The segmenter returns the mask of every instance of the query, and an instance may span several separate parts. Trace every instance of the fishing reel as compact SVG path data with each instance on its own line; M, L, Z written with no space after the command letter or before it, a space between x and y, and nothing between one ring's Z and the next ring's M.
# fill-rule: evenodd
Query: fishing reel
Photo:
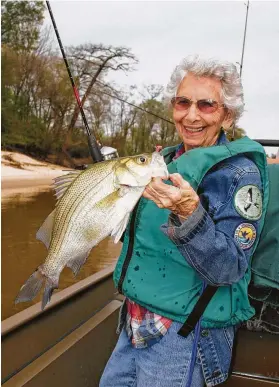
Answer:
M119 158L119 156L117 150L117 149L108 146L104 146L100 149L102 156L103 154L103 158L105 161Z

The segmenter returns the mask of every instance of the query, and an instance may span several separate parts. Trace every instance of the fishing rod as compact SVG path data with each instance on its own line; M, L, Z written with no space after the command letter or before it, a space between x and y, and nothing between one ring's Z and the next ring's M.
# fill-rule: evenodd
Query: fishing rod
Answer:
M246 17L245 24L244 35L243 42L242 55L240 65L240 76L241 78L243 65L244 53L246 37L247 25L248 18L249 4L249 0L248 1L246 5L247 9L246 10Z
M95 162L99 162L103 160L103 156L101 152L100 148L94 135L90 130L81 102L78 90L77 89L68 63L62 43L59 34L57 27L51 8L49 1L46 1L46 3L50 16L55 32L59 45L64 61L67 70L73 89L76 100L78 104L79 108L84 124L87 133L89 150L94 163Z

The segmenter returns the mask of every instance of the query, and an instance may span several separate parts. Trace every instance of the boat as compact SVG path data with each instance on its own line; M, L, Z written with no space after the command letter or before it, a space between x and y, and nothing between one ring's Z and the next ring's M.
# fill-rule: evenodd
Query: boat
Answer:
M54 294L49 305L42 312L40 302L2 321L2 386L7 387L59 387L63 386L72 387L86 387L98 386L101 375L115 345L118 337L116 332L119 310L124 298L114 287L112 276L115 265L110 266L67 288ZM230 378L223 384L229 387L271 387L279 384L279 335L261 330L250 331L244 326L238 330ZM262 145L271 146L279 146L279 141L269 140L258 140ZM277 171L278 183L279 179L279 164ZM273 162L279 163L278 159Z

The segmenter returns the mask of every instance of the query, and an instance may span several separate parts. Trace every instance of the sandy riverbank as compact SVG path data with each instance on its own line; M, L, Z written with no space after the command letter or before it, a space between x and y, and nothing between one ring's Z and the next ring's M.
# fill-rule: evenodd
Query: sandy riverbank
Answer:
M15 152L1 151L1 182L2 196L8 196L14 193L26 191L40 187L40 189L46 188L44 189L50 188L55 177L60 176L68 172L70 169L49 163L37 160L26 155ZM268 159L268 163L278 163L279 159Z
M1 151L1 181L2 197L16 192L20 192L23 190L30 189L36 187L50 187L55 177L60 176L68 172L70 169L45 162L39 161L26 155L15 152Z

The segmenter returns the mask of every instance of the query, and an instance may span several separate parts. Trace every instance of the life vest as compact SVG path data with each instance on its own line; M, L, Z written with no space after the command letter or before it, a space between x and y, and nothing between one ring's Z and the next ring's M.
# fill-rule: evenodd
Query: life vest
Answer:
M191 267L180 253L174 243L160 230L160 226L167 222L170 211L165 209L159 209L153 202L142 197L132 214L125 235L122 250L114 272L114 278L115 284L119 291L133 301L158 314L179 322L183 323L191 312L202 291L202 281L195 270ZM261 145L251 140L247 136L233 142L222 145L193 149L182 155L177 159L171 161L173 154L174 148L166 148L163 152L170 173L180 173L184 179L190 183L193 189L197 190L205 174L216 164L226 159L239 154L244 154L255 162L259 169L261 176L264 193L263 202L263 214L259 234L261 230L268 202L268 181L266 165L266 155ZM251 275L250 267L241 280L231 286L221 286L206 308L200 325L205 328L229 326L249 319L254 314L254 310L250 305L248 298L247 290ZM256 242L252 248L256 249Z
M268 164L269 188L269 200L266 215L264 226L261 234L257 248L253 256L252 263L252 278L254 286L258 287L273 288L279 290L279 164Z

